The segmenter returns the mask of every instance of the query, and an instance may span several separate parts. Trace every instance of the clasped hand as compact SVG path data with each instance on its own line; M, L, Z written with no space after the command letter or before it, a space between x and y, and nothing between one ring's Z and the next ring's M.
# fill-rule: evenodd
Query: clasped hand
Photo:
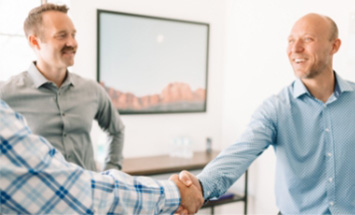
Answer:
M181 200L181 204L179 208L176 212L176 214L184 215L187 214L193 214L197 212L202 206L204 202L204 199L202 193L202 189L200 184L199 181L196 176L187 171L182 171L179 175L175 174L170 177L169 180L171 180L176 183L177 186L180 192Z

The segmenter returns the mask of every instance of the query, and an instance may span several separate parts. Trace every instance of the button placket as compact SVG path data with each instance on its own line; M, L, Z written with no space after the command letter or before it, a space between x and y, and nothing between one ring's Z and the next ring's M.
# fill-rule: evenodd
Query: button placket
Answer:
M324 120L324 136L325 144L324 153L327 159L326 160L326 174L324 179L326 183L326 188L328 195L327 194L327 199L329 206L333 206L335 203L335 182L334 161L334 153L333 142L332 127L332 123L330 115L331 110L329 106L329 103L328 105L324 104L323 112Z

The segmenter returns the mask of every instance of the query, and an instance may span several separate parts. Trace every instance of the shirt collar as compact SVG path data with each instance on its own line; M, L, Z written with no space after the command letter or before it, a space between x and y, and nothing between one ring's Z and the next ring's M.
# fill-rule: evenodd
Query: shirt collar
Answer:
M44 77L40 72L36 66L36 62L35 61L31 63L29 68L28 71L29 74L33 80L33 81L35 85L37 89L47 83L53 83ZM75 84L73 79L68 71L67 72L67 77L63 83L62 86L72 85L74 86Z
M336 82L335 80L335 85L334 94L337 98L341 93L348 91L354 91L351 86L334 71ZM305 94L311 95L301 80L299 78L295 80L293 94L294 98L297 98Z
M35 62L32 62L29 67L28 72L32 79L36 87L37 88L38 88L44 84L47 83L51 82L45 78L39 71L35 65Z
M297 98L305 94L309 94L310 96L310 94L305 86L302 81L298 78L299 79L296 79L294 83L294 87L293 94L294 98Z
M354 91L353 87L346 81L340 77L337 73L335 73L336 81L335 93L338 92L339 94L345 92L350 91Z

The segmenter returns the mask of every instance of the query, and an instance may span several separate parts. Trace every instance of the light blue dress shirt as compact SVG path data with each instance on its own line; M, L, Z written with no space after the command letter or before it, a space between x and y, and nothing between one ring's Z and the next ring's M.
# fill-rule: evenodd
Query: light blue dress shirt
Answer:
M253 115L250 123L247 129L236 143L227 148L213 161L208 165L198 177L203 185L205 199L220 196L243 174L251 163L267 148L272 144L277 158L276 163L275 189L277 206L283 214L355 214L355 84L344 80L336 74L336 83L334 92L326 103L314 98L299 79L284 89L278 94L266 100Z
M180 204L180 194L176 185L171 181L159 181L146 177L133 177L117 170L112 170L100 173L85 170L74 164L66 162L62 154L58 151L44 138L33 134L25 123L23 117L9 108L6 103L0 100L0 214L121 214L173 214L178 208Z

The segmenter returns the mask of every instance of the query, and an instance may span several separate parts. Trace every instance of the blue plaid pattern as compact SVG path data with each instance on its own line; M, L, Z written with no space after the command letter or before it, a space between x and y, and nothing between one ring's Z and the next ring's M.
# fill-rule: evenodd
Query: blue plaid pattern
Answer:
M101 173L87 171L76 165L66 162L61 154L49 143L43 138L31 133L30 129L26 126L25 119L19 114L10 109L6 103L0 99L0 214L127 214L171 214L176 211L180 204L180 195L177 187L172 181L159 181L146 177L133 177L116 170L112 170Z
M207 199L218 196L224 193L234 181L242 175L251 163L255 159L269 146L273 146L276 156L276 202L282 214L355 214L355 83L347 81L336 75L336 84L334 94L324 103L313 97L299 79L284 89L278 94L266 100L254 114L250 123L246 130L236 143L227 148L213 161L198 176L204 188L204 194Z

